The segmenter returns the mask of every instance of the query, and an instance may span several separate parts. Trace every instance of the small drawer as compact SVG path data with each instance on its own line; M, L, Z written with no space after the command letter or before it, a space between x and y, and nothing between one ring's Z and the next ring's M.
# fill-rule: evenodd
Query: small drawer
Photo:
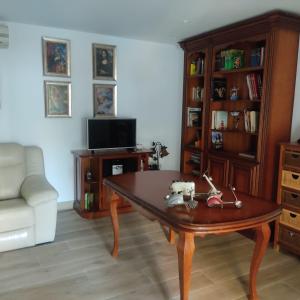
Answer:
M285 190L282 190L281 199L282 197L282 203L288 204L296 207L300 209L300 193L296 193Z
M291 188L298 190L300 190L300 173L288 171L287 170L283 170L282 173L282 183L281 181L282 186L288 187Z
M280 218L280 223L285 224L294 228L300 230L300 214L284 209L283 208Z
M279 229L279 241L280 241L291 246L300 250L300 234L297 232L289 229L283 226L280 226Z
M284 157L284 164L296 167L300 167L300 152L286 151L285 150Z

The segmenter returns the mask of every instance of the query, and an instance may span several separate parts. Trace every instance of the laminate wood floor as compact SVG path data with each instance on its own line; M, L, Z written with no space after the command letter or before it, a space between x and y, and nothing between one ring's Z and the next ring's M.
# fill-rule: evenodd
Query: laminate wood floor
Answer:
M84 220L73 211L65 211L58 214L57 232L55 242L34 247L4 253L0 253L0 300L7 300L76 300L106 300L144 300L179 299L179 291L176 247L168 244L158 224L147 220L143 217L136 213L120 215L120 256L116 260L110 256L113 240L110 218L104 218L96 220ZM221 236L209 236L203 239L197 237L196 244L196 250L194 255L190 299L219 300L246 300L249 268L254 243L237 233ZM293 300L300 299L300 265L298 257L283 253L279 253L270 248L267 252L260 270L258 278L258 289L261 300Z

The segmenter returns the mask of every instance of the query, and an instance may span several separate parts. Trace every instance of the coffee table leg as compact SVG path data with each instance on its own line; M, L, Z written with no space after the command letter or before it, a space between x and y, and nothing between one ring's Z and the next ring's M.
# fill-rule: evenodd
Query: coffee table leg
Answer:
M116 197L115 196L109 188L108 196L110 200L110 211L113 228L114 234L114 246L112 251L112 255L113 257L117 257L118 256L119 242L119 226L117 209L118 203L118 198Z
M188 300L189 296L190 283L191 279L192 259L195 248L194 239L194 233L184 232L179 232L179 237L177 245L178 259L179 272L180 294L180 300Z
M270 236L270 230L269 225L270 224L266 223L256 228L256 242L254 250L250 268L249 292L249 299L252 300L257 300L259 299L257 294L256 285L256 277L261 263L266 250L267 249Z

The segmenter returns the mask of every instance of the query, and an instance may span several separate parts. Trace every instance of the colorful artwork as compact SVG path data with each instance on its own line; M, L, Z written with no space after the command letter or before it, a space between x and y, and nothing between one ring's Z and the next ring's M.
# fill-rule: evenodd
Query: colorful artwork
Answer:
M211 132L212 136L211 141L212 142L212 146L214 149L219 150L223 148L223 136L222 132L213 131Z
M43 38L43 45L44 67L44 75L61 76L70 76L70 45L69 47L70 42L67 40L62 40L46 38Z
M115 46L106 45L94 44L93 45L93 74L94 79L109 80L116 80L115 71Z
M45 101L46 113L46 117L71 117L71 82L57 82L45 81Z
M95 84L94 85L94 116L100 115L114 116L116 115L115 94L115 90L116 86L115 85Z

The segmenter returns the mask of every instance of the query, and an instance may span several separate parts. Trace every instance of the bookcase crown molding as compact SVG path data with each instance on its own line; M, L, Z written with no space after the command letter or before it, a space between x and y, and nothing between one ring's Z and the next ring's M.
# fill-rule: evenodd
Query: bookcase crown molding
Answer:
M293 13L280 10L275 10L244 20L240 21L215 29L187 38L179 42L179 44L183 49L187 51L191 51L196 48L203 47L207 45L213 45L227 42L231 40L235 40L238 38L247 38L254 35L266 33L276 29L277 28L287 29L296 31L300 31L300 16Z

